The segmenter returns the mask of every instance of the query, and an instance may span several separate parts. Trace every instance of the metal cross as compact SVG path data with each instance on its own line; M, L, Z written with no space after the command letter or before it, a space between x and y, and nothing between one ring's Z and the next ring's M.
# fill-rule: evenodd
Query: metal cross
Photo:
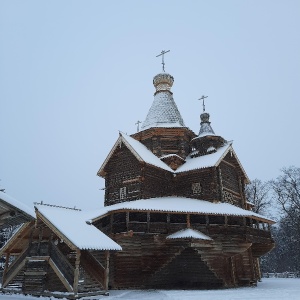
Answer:
M203 105L202 103L203 107L203 112L205 112L205 103L204 102L205 98L209 97L208 96L204 96L204 94L202 97L197 100L203 100Z
M137 132L139 132L139 124L142 123L142 122L138 120L135 124L136 126L137 124Z
M162 68L164 73L165 71L164 67L165 65L164 58L164 54L168 53L169 51L170 53L170 50L164 51L166 50L162 50L161 52L162 53L156 56L157 57L162 56L162 63L163 67Z

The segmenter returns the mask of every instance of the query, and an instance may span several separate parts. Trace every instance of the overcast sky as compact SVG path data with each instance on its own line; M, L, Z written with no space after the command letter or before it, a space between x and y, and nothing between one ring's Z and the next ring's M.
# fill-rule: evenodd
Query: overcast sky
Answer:
M172 89L176 103L187 126L198 134L201 103L197 99L207 94L206 110L211 116L211 124L215 132L228 140L234 140L233 146L250 179L257 178L267 180L278 176L282 167L293 165L300 167L299 142L300 119L300 0L206 1L66 1L48 1L0 0L0 162L0 188L5 188L8 194L29 205L42 200L47 203L90 209L102 206L104 181L95 175L117 138L119 130L129 134L136 132L136 120L144 121L153 100L154 88L152 84L153 77L161 71L161 60L155 56L163 50L172 50L165 56L166 70L174 76L175 81Z

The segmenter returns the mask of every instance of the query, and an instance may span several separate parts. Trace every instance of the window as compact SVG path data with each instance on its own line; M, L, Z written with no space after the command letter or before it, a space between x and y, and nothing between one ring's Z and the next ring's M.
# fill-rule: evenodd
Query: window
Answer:
M233 196L230 192L224 191L223 192L225 202L227 202L231 204L234 204L234 201Z
M202 190L201 184L199 182L197 183L193 183L192 186L192 190L193 194L200 194Z
M121 199L126 199L126 187L122 187L121 189L120 187L120 199L123 200Z

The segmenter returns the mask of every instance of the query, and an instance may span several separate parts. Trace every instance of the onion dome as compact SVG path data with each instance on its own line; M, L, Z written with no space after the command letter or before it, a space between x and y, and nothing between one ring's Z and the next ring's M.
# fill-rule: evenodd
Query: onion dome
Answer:
M210 115L207 113L205 112L200 115L201 122L200 125L199 137L207 135L215 135L215 134L210 124L209 119Z
M210 124L209 117L210 117L209 113L203 112L200 116L201 121L199 135L191 141L192 145L193 153L192 155L193 157L206 155L209 154L216 152L218 148L222 147L226 142L226 140L220 136L216 135Z
M170 127L168 128L177 127L186 127L179 111L175 102L173 98L173 93L170 91L173 84L174 80L173 76L167 73L161 73L156 75L153 79L153 83L156 90L154 94L154 100L145 120L142 125L141 129L144 130L149 128L158 127Z
M153 79L153 84L156 89L156 93L160 91L170 91L174 81L174 77L171 75L167 73L158 73Z

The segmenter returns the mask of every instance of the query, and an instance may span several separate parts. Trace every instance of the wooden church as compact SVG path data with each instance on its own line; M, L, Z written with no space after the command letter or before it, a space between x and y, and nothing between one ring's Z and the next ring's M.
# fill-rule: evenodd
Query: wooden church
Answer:
M171 89L175 78L164 72L154 76L153 82L155 89L154 100L140 131L130 136L121 133L97 174L105 179L105 196L104 207L91 212L39 204L35 204L35 212L0 191L0 227L24 223L0 251L0 256L7 258L2 280L2 290L21 292L27 294L63 296L73 298L106 293L110 289L202 289L232 287L256 284L260 279L259 258L275 246L269 229L273 221L252 211L252 204L245 198L245 186L249 180L230 142L215 133L211 127L209 114L205 111L201 114L200 132L196 134L186 126L174 101Z
M260 277L259 257L270 251L275 246L270 231L270 225L273 221L252 211L251 206L245 196L245 186L249 180L230 142L214 133L209 120L210 115L204 111L201 115L200 131L198 135L187 128L175 103L171 89L174 79L170 74L163 72L154 77L153 82L155 89L154 100L140 131L130 136L120 133L119 137L98 172L99 176L105 178L105 208L90 221L98 228L122 246L122 251L113 253L110 262L110 287L114 289L138 288L189 289L232 287L256 284Z

